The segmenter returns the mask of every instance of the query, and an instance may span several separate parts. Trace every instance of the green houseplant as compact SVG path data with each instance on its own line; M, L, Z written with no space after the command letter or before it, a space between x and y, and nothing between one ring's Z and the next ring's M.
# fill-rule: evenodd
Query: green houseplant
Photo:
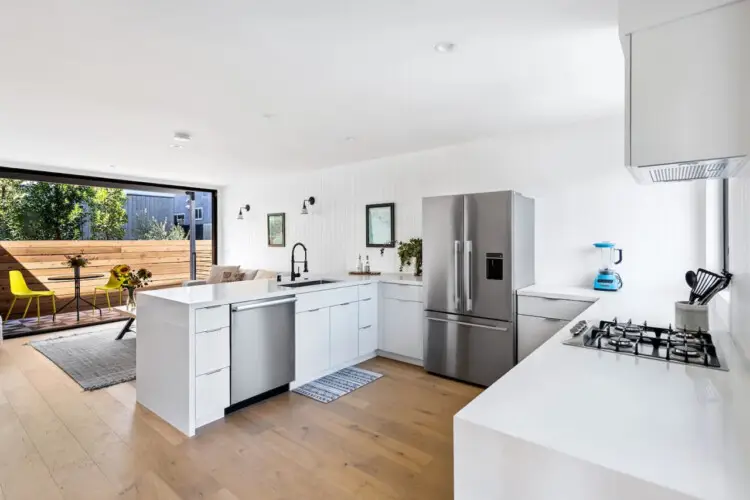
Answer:
M422 276L422 238L412 238L407 242L399 242L398 247L398 254L400 261L400 270L402 273L405 267L409 267L414 259L414 276Z

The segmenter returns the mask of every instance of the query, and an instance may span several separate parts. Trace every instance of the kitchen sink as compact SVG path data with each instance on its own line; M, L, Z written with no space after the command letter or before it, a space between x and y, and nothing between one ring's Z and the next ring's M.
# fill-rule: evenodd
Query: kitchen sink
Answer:
M282 284L278 285L282 287L295 288L320 285L333 283L337 283L339 281L331 280L312 280L310 281L303 281Z

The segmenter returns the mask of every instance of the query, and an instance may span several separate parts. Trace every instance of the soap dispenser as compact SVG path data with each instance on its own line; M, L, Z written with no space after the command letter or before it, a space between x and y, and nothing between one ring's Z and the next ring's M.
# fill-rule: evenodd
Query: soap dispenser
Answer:
M357 269L356 267L356 269L358 273L362 273L363 271L363 265L361 257L361 253L358 257Z
M367 254L364 268L364 272L368 274L371 272L371 268L369 258L369 254L368 256Z

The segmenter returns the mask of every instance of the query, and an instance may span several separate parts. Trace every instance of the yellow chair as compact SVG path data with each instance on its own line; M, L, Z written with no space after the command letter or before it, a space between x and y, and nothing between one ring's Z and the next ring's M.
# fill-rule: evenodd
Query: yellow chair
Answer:
M105 285L96 287L94 289L94 295L93 300L94 312L96 312L96 295L97 291L101 291L105 292L109 309L111 310L111 306L109 293L113 291L119 291L119 304L122 305L122 293L123 289L122 282L115 274L112 270L108 281Z
M25 318L32 300L36 297L37 309L37 314L38 322L40 319L40 310L39 297L51 297L53 309L53 321L55 320L56 312L55 295L55 291L34 291L29 289L21 272L17 270L9 270L10 290L13 296L13 299L5 321L9 319L17 299L29 299L24 312L22 319Z

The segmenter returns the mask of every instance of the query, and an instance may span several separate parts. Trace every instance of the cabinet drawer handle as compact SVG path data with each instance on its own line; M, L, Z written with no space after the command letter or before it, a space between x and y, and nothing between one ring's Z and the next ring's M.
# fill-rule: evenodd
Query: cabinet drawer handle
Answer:
M226 306L219 304L221 305L210 306L203 308L203 309L207 310L220 308Z
M372 325L368 325L366 326L359 328L361 329L367 329L371 328Z
M337 306L345 306L350 305L350 302L346 302L348 303L344 303L336 305Z
M373 299L371 298L366 298L361 300L364 302L369 301Z
M221 369L217 369L210 372L205 373L199 376L203 376L212 375L220 372L225 369L223 368L219 368Z
M306 312L316 312L320 310L320 308L315 308L317 309L312 309Z
M199 332L195 333L198 335L212 333L219 332L225 328L226 327L222 327L214 329Z

